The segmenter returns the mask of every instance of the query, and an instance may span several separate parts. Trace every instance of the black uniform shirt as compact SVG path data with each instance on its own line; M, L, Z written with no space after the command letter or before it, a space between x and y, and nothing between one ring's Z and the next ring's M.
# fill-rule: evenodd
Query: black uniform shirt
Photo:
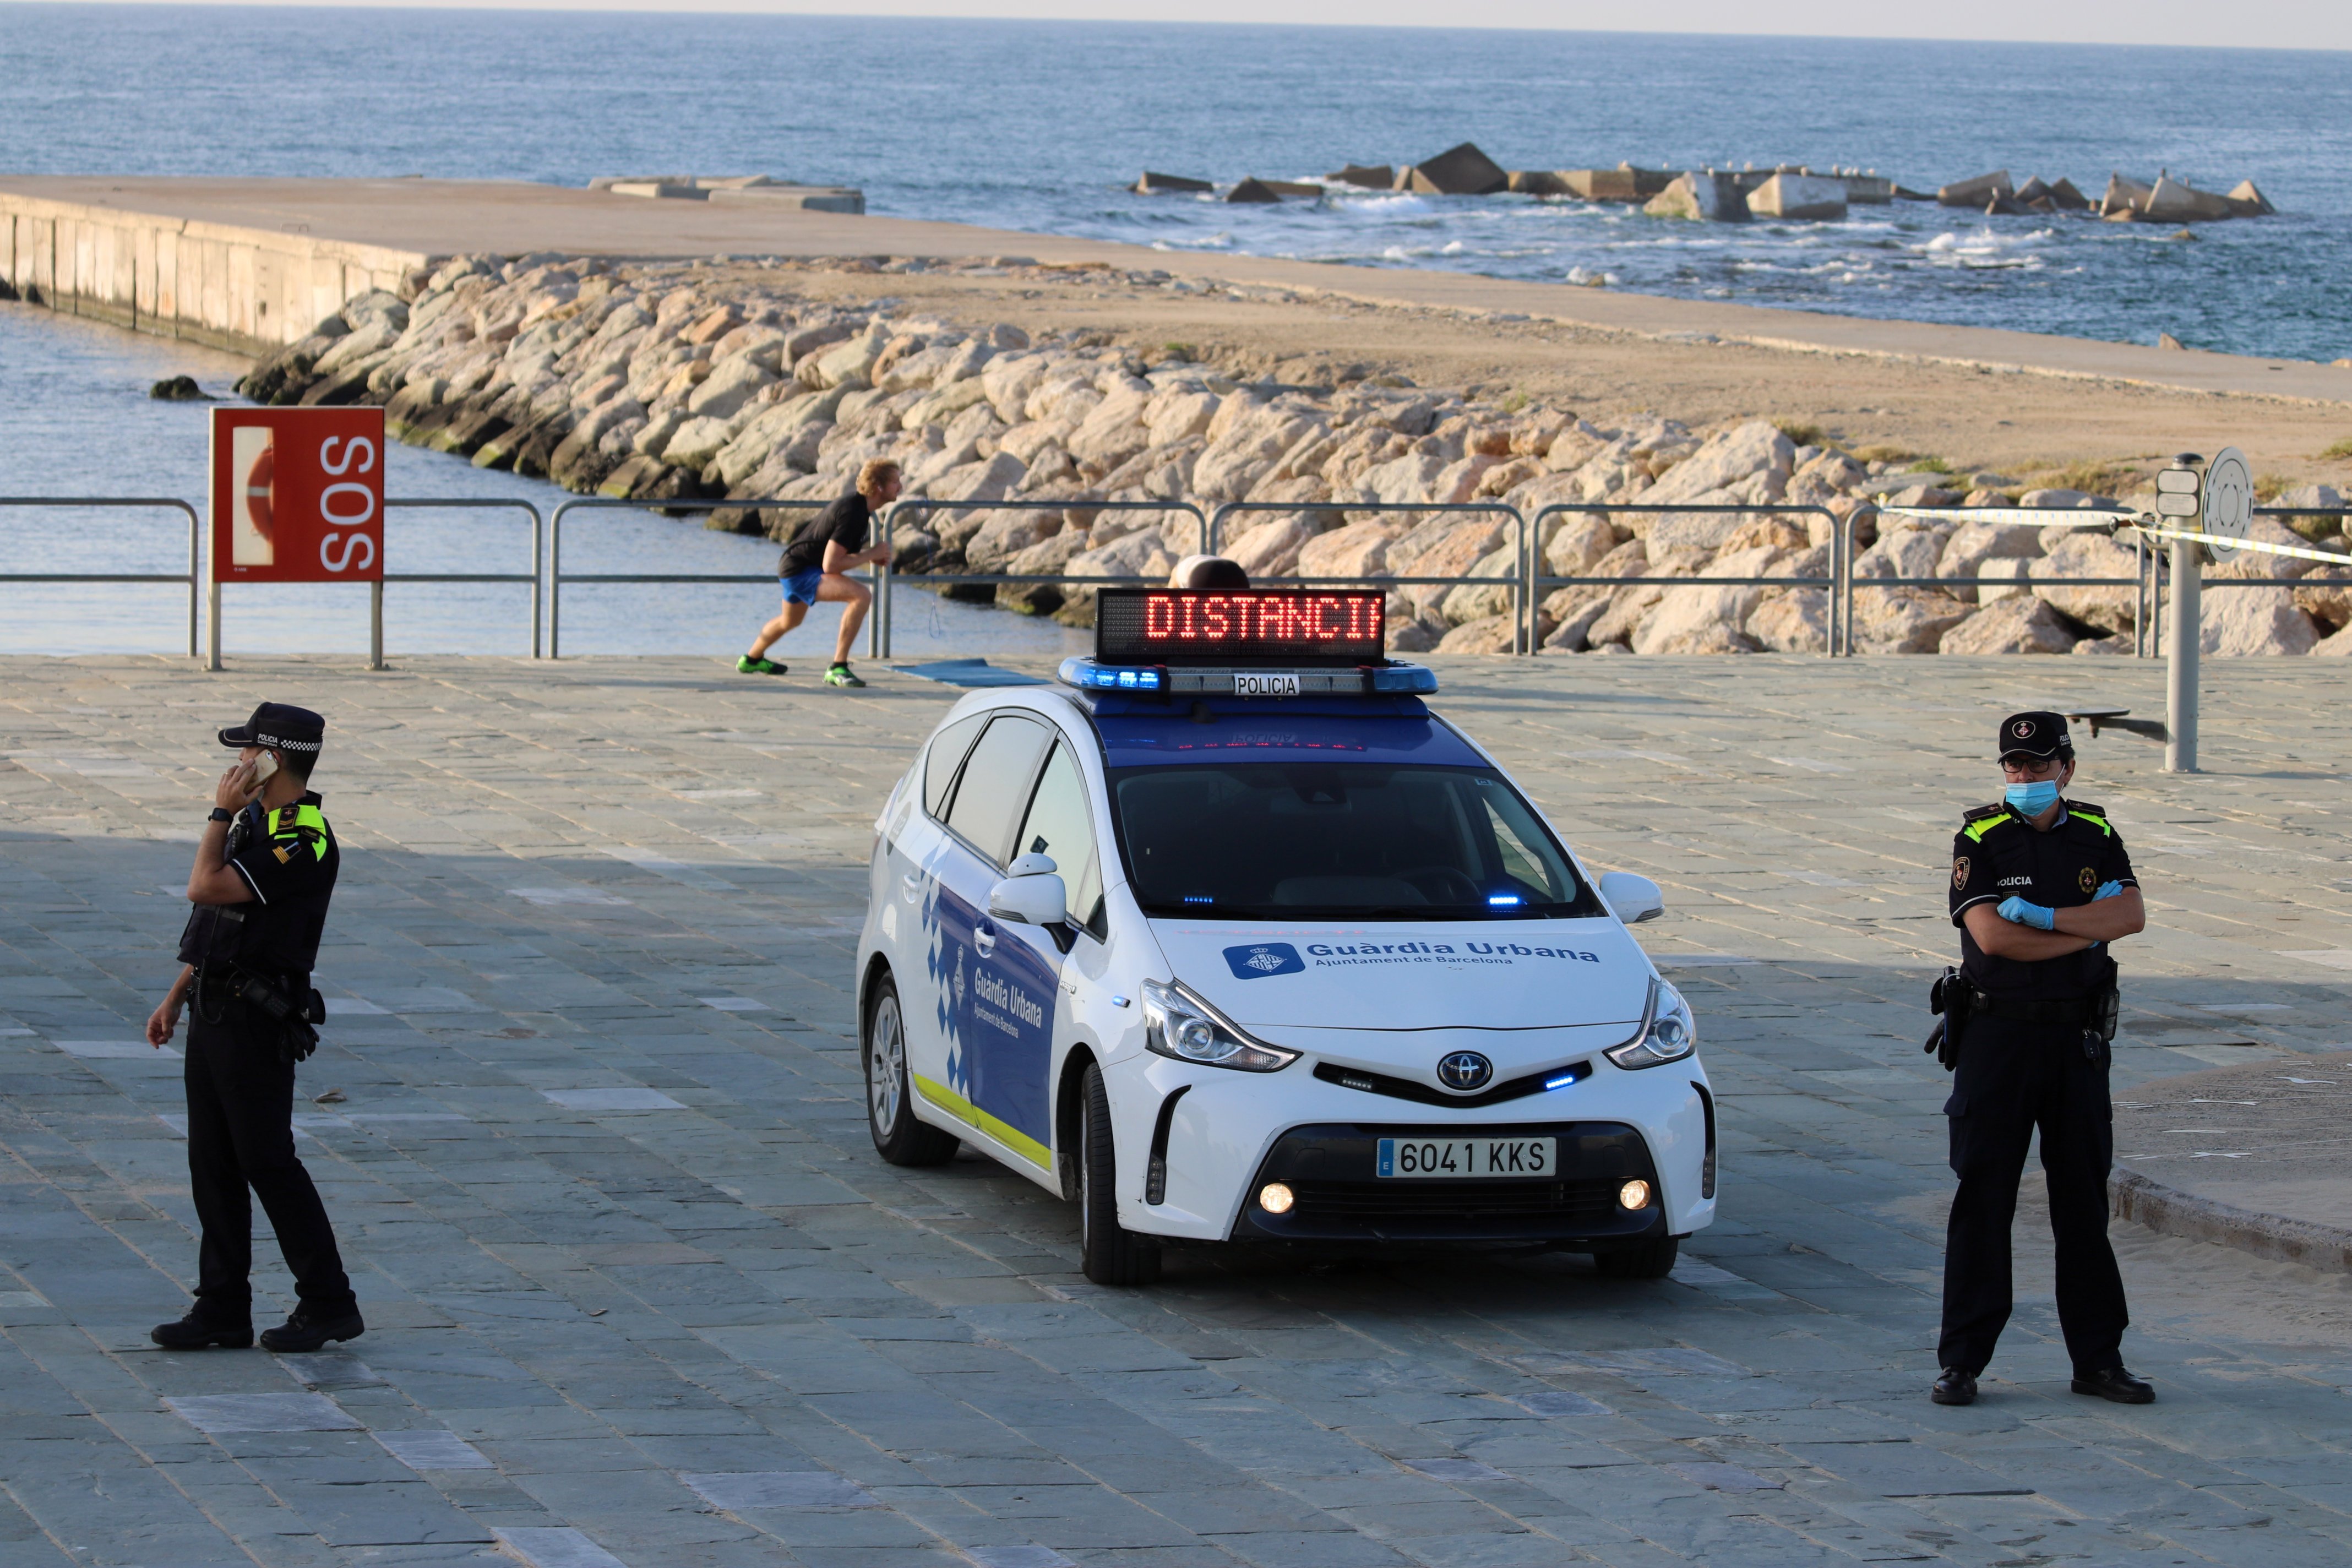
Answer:
M845 552L854 554L866 549L871 511L863 495L854 491L827 506L799 530L782 552L779 576L789 577L823 568L827 542L839 542Z
M184 929L179 955L182 963L230 962L249 972L275 976L307 975L313 968L341 858L333 832L320 810L321 796L311 791L296 802L268 813L257 804L247 808L230 826L226 862L245 880L254 898L233 906L195 906ZM243 917L242 921L221 920L225 909Z
M2096 805L2067 801L2062 820L2047 832L2036 831L2006 805L1981 807L1968 813L1954 842L1950 895L1950 919L1961 931L1963 973L1983 992L2030 998L2083 997L2100 988L2110 959L2103 945L2063 957L2032 962L1990 956L1981 951L1963 922L1963 912L1973 905L2017 897L2056 910L2090 903L2102 885L2112 880L2131 888L2137 884L2120 837Z

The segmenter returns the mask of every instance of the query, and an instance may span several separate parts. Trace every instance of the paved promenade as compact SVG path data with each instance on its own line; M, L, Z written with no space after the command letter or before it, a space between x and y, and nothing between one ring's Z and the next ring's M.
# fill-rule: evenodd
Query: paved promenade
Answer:
M2021 1310L1974 1408L1930 1405L1944 1170L1943 1074L1918 1051L1925 976L1950 950L1942 897L1957 811L1990 796L1985 739L2003 710L2095 699L2160 710L2161 666L2111 659L1595 659L1449 661L1442 705L1499 751L1594 866L1658 878L1671 913L1641 935L1691 994L1724 1110L1723 1216L1665 1282L1604 1281L1580 1258L1513 1256L1334 1265L1180 1252L1160 1288L1111 1292L1081 1279L1072 1210L983 1162L900 1173L873 1156L861 1119L848 978L874 810L953 691L877 668L865 693L734 677L702 660L403 659L377 677L331 661L0 660L0 1563L136 1568L528 1562L541 1568L1129 1564L1164 1568L1533 1568L1559 1563L2339 1564L2352 1555L2352 1279L2117 1226L2137 1321L2125 1348L2160 1403L2129 1409L2069 1395L2036 1187L2021 1215ZM195 1262L176 1068L135 1041L170 973L188 853L222 758L210 732L264 696L321 708L331 722L320 783L346 853L321 970L335 1016L302 1077L304 1151L343 1236L371 1331L338 1354L161 1353L145 1330L179 1311ZM2352 733L2329 675L2285 661L2208 665L2205 776L2164 777L2159 746L2123 733L2087 742L2082 795L2113 812L2147 881L2155 929L2129 944L2117 1099L2155 1079L2352 1050L2352 858L2344 829ZM2169 1137L2122 1152L2155 1177L2185 1152ZM260 1312L285 1309L288 1280L265 1240Z

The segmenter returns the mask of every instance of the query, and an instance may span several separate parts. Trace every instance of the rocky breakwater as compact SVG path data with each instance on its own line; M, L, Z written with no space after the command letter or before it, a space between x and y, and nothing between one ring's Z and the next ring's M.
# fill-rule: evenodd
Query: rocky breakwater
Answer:
M1819 586L1748 586L1720 579L1827 576L1832 529L1853 524L1861 578L1998 575L2009 580L1979 591L1892 586L1857 594L1857 636L1864 652L2115 651L2129 647L2131 590L2073 588L2057 577L2131 574L2132 553L2100 532L1880 517L1878 504L1931 508L2020 500L2001 475L1978 475L1965 495L1940 474L1796 437L1760 419L1696 430L1668 417L1590 418L1550 405L1484 401L1355 367L1327 386L1239 381L1171 346L1156 357L1090 335L1061 338L804 298L784 268L621 267L558 257L467 257L361 298L247 376L239 390L263 403L381 403L400 438L587 491L651 501L722 499L713 526L786 535L807 513L748 502L836 497L869 458L900 462L909 494L942 503L899 524L894 564L903 573L1062 575L1076 582L981 588L1008 608L1089 624L1093 582L1163 576L1197 542L1188 513L1104 510L1104 501L1265 505L1231 518L1223 546L1256 580L1433 578L1391 593L1391 643L1399 651L1510 652L1517 640L1508 584L1519 547L1508 520L1494 514L1400 515L1385 506L1496 500L1531 520L1555 503L1594 509L1544 517L1531 543L1549 575L1602 579L1546 593L1537 631L1547 652L1819 652L1826 636L1828 593ZM2214 652L2346 650L2352 600L2333 589L2208 595ZM1048 275L1020 258L990 262L835 264L872 271L958 265ZM1789 517L1676 510L1715 504L1818 508ZM2025 492L2024 504L2080 505L2074 492ZM1133 273L1130 284L1191 287L1160 273Z

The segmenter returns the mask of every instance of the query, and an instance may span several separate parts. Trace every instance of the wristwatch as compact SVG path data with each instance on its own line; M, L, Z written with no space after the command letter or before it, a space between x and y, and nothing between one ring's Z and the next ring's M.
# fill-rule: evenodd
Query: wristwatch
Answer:
M236 815L226 808L215 805L208 815L207 821L224 823L232 822Z

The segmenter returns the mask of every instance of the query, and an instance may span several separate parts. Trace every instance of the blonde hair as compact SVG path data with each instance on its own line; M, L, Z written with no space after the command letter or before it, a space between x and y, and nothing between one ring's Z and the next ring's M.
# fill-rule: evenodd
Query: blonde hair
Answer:
M870 499L885 481L898 479L900 474L899 465L896 461L885 458L873 458L865 462L861 468L856 480L856 489L859 494Z

